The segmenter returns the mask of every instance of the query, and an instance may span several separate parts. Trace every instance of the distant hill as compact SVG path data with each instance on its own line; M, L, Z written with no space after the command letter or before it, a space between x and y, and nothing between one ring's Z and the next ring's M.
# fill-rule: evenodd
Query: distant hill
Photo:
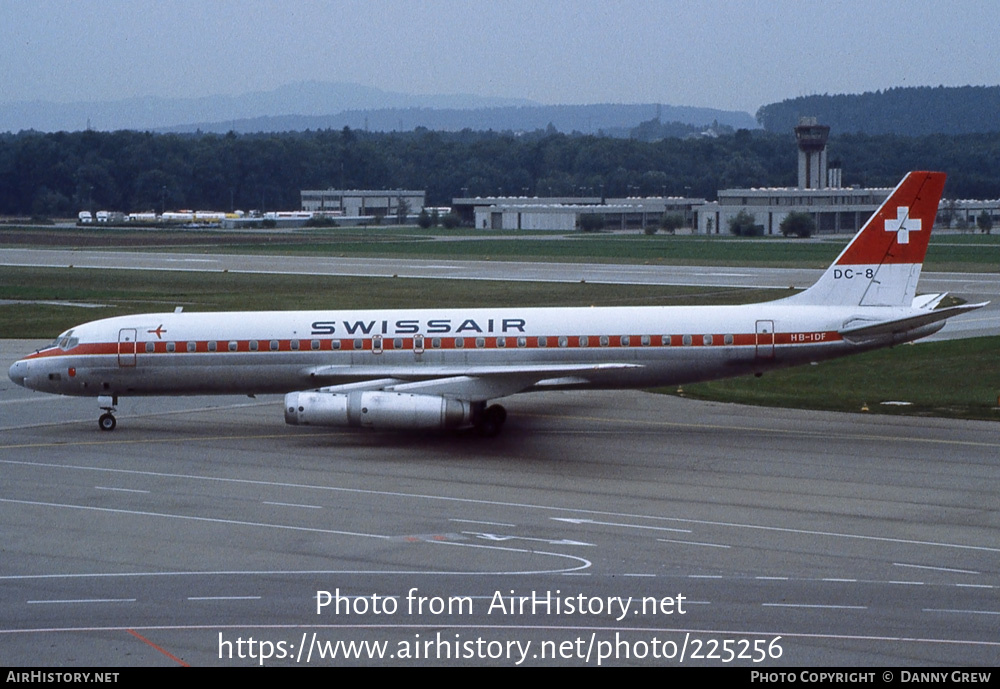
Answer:
M240 133L295 131L350 128L384 132L393 131L411 131L419 127L437 131L460 131L466 129L481 131L534 131L551 126L563 133L580 132L586 134L602 133L627 138L635 127L659 112L663 121L682 123L698 130L716 123L735 128L757 128L752 118L747 112L651 104L596 104L592 105L530 105L468 109L419 107L366 110L353 109L333 114L313 116L292 115L260 117L228 121L204 122L159 129L163 132L187 132L224 133L231 130Z
M795 98L763 106L756 113L757 120L768 132L789 133L802 116L816 116L821 124L829 125L834 133L896 134L906 136L921 136L933 134L968 134L1000 131L1000 86L977 86L939 87L904 87L852 95L818 95Z
M194 122L231 122L266 116L300 115L305 116L328 115L344 111L390 108L449 108L462 109L536 104L531 100L492 98L462 94L430 95L423 96L385 91L357 84L308 81L286 85L270 91L229 96L221 95L192 98L171 98L149 97L121 99L107 98L93 101L64 103L45 101L27 101L0 103L0 131L81 131L89 127L99 131L164 129ZM94 94L107 97L115 94Z
M213 96L193 98L168 98L150 97L66 103L42 101L0 103L0 132L30 130L46 132L94 130L99 131L131 130L169 132L246 133L350 128L374 131L409 131L418 127L446 131L466 130L532 131L552 125L561 132L605 133L627 137L630 129L660 113L665 122L678 122L702 128L715 122L736 128L756 128L750 113L664 105L568 105L548 106L524 99L490 98L464 94L422 95L388 92L357 84L310 81L292 84L270 91L230 96Z

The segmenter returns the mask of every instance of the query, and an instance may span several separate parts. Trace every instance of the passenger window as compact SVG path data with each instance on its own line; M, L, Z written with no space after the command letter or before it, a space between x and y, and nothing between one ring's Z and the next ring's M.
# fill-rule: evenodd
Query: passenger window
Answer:
M546 347L547 345L547 337L543 336L539 336L537 341L538 345L538 347Z
M477 348L483 348L485 345L485 339L481 337L477 338L475 342Z
M520 348L526 347L527 343L527 339L524 337L518 337L517 340L517 346Z
M250 341L249 342L249 350L252 351L258 351L259 348L258 341L252 340Z
M642 346L649 346L651 340L650 336L646 335L642 335L644 336L641 336L640 342Z
M609 344L609 337L607 336L600 336L599 341L600 346L603 347L607 347Z
M464 338L455 338L454 343L455 348L460 349L460 348L464 348Z
M498 337L496 341L497 346L498 348L502 348L506 347L506 338L504 337Z
M724 336L724 344L727 345L733 345L734 341L734 337L732 334L728 334Z
M297 340L291 340L290 343L290 349L294 351L295 351L299 350L300 346L300 342Z
M662 346L670 346L671 344L671 336L669 335L662 335L661 338L661 342Z
M688 346L692 345L692 336L690 335L684 335L682 338L682 343L684 346Z
M431 339L431 347L435 349L439 349L441 346L441 338L436 337Z
M630 337L627 335L625 335L620 337L621 346L625 347L630 346Z
M394 350L395 349L402 349L403 347L403 342L402 338L394 338L393 343Z
M339 339L335 339L331 341L331 350L340 350L341 348L341 342Z
M363 349L363 339L357 338L355 339L354 340L354 348L355 350L359 350Z
M215 341L212 341L208 342L208 351L212 352L216 352L217 350L217 342Z
M169 352L175 352L176 346L174 342L169 342L167 343L166 344L166 351Z
M153 353L155 350L155 343L151 342L146 342L145 345L145 351L148 353Z
M313 350L319 350L321 344L319 340L312 340L310 344L310 348Z
M704 335L703 338L703 343L705 346L709 346L713 344L713 336L711 335Z
M272 351L278 351L279 347L279 341L275 340L271 340L269 344L269 349Z
M228 350L232 352L236 352L238 349L238 342L236 341L229 341L228 346Z
M588 336L580 336L578 339L578 345L581 347L585 347L589 346L589 340Z
M558 346L561 347L567 347L568 345L568 338L565 336L560 336L558 339Z

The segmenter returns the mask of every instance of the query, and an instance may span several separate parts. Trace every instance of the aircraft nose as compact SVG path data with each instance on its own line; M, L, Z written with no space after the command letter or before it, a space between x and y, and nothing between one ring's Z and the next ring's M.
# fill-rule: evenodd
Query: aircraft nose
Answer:
M9 378L15 383L21 386L25 386L25 380L27 372L27 362L23 360L20 360L11 365L9 372Z

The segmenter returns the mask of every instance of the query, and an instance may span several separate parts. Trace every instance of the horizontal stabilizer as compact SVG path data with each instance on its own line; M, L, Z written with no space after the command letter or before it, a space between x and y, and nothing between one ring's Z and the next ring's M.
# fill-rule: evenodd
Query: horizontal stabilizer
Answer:
M867 322L862 324L844 328L838 331L846 340L854 340L902 333L945 320L953 316L983 307L990 302L985 302L976 304L966 304L930 311L907 317L874 323Z

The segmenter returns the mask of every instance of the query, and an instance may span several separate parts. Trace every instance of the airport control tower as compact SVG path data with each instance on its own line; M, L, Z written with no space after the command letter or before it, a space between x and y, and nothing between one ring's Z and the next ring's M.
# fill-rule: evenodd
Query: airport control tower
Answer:
M826 188L827 184L828 169L826 148L830 127L825 125L818 125L816 117L803 117L795 128L795 133L799 148L798 165L798 187L805 189L819 189Z

